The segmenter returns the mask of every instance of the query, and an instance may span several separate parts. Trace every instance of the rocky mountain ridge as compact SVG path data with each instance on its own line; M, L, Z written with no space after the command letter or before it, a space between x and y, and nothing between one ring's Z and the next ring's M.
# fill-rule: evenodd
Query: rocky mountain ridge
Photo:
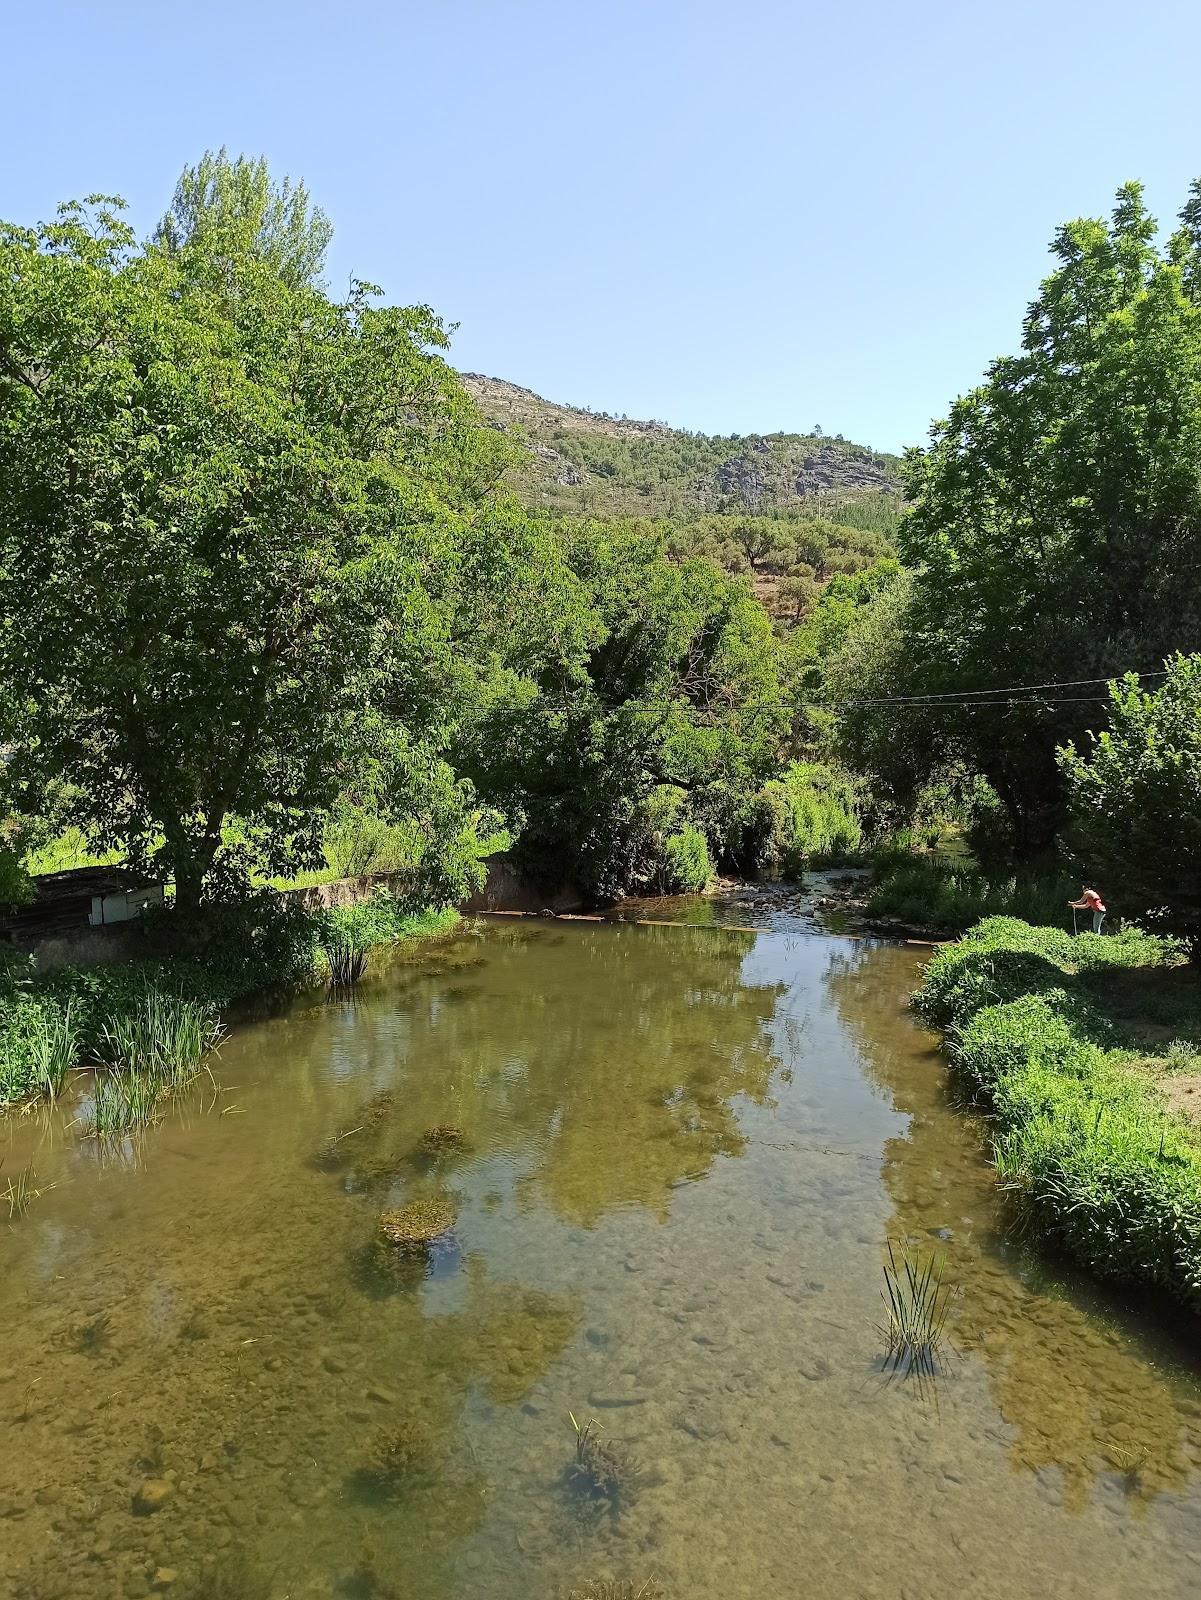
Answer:
M521 386L482 374L462 373L462 381L490 424L506 434L525 454L513 473L514 485L529 503L562 511L598 515L686 516L717 512L761 515L784 512L825 515L847 503L877 495L900 500L899 458L835 437L783 433L719 436L690 433L657 421L641 421L551 402Z

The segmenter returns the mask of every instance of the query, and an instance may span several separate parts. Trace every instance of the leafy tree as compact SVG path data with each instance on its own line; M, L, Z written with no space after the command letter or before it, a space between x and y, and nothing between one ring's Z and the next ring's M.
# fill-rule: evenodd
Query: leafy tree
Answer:
M934 427L929 451L910 454L906 483L913 507L900 532L903 557L918 571L904 629L910 641L910 687L928 693L1006 690L1007 686L1102 678L1158 659L1201 638L1201 587L1186 579L1201 563L1201 186L1195 184L1179 230L1162 252L1136 183L1120 190L1111 221L1081 219L1061 228L1052 246L1058 262L1027 314L1020 354L994 362L983 385L955 403L947 420ZM1020 848L1039 849L1061 821L1062 789L1055 748L1082 735L1096 719L1095 691L1087 683L1074 690L1007 696L958 716L955 741L1001 797Z
M172 203L159 224L154 238L169 252L178 252L210 235L235 236L242 243L250 242L283 279L293 287L314 283L320 276L334 229L322 211L311 204L305 184L286 178L278 184L272 180L265 158L253 159L241 156L231 161L224 146L217 154L207 150L197 165L185 168L178 181Z
M464 767L483 795L523 825L518 854L545 880L570 875L597 898L612 898L655 878L665 831L660 820L670 811L677 833L691 820L713 840L722 836L723 816L738 795L759 785L777 763L786 717L781 695L777 647L766 615L743 583L727 578L706 560L669 561L662 533L591 523L563 529L563 552L571 578L561 594L557 632L547 640L543 660L519 681L498 682L494 701L480 710Z
M413 766L434 761L463 688L463 665L475 625L524 530L490 495L504 463L439 353L447 335L428 308L378 308L365 284L336 304L247 241L239 220L216 215L170 245L138 248L115 203L97 200L37 229L0 226L0 616L0 669L11 699L4 780L18 810L35 811L48 782L69 782L75 821L98 843L174 876L180 904L194 904L219 855L229 818L239 818L241 859L271 873L319 864L325 814L362 765L407 774L399 789L411 800Z
M1109 728L1095 736L1088 756L1071 744L1058 753L1069 796L1070 817L1069 840L1086 873L1106 884L1105 900L1133 915L1147 915L1201 946L1201 654L1174 657L1161 688L1149 693L1132 674L1110 685Z

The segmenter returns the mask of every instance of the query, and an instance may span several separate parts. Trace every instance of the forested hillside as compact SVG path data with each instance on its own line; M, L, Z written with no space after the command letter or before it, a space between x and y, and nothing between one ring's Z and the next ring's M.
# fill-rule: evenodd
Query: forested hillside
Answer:
M466 372L461 379L485 417L521 449L510 479L528 504L576 514L687 518L707 513L748 514L797 513L828 516L836 509L867 499L899 496L900 459L823 433L713 436L679 430L657 421L644 422L554 403L510 382Z

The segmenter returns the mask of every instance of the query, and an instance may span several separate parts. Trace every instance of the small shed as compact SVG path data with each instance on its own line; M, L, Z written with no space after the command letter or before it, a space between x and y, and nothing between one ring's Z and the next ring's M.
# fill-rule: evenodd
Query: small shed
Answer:
M0 936L19 941L41 940L88 928L129 921L150 905L163 904L164 886L121 866L96 866L42 875L34 879L36 898L0 919Z

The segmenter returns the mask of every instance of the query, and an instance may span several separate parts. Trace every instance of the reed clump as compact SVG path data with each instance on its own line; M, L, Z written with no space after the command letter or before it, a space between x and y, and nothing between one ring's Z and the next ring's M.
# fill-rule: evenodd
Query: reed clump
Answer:
M890 1241L887 1246L888 1262L884 1268L885 1285L882 1292L888 1312L888 1321L883 1331L887 1339L886 1370L893 1374L933 1377L940 1368L947 1346L945 1327L953 1291L944 1281L945 1260L941 1257L931 1257L922 1265L903 1252L899 1264Z
M31 1165L9 1177L0 1192L0 1202L7 1202L9 1220L24 1216L34 1202L43 1194L58 1185L50 1184L40 1187L36 1186L36 1174Z
M357 985L365 973L368 957L366 947L350 936L340 934L325 942L322 947L329 971L329 985L332 990L345 991Z
M567 1468L567 1480L569 1487L591 1500L605 1503L613 1510L634 1497L641 1485L643 1475L639 1464L622 1446L601 1439L599 1425L593 1418L580 1423L574 1414L568 1414L576 1437L574 1459Z
M102 1030L97 1055L125 1073L154 1082L160 1092L181 1088L192 1082L199 1073L205 1056L219 1044L224 1033L210 1004L153 988L131 1007L108 1018Z
M79 1057L79 1043L73 1015L73 1003L69 998L62 1010L43 1012L41 1026L36 1029L28 1042L30 1085L34 1092L56 1100L65 1085L68 1075Z
M93 1086L93 1102L86 1130L97 1137L113 1137L143 1130L151 1126L159 1116L160 1087L156 1079L133 1072L98 1073Z
M457 1218L456 1208L450 1200L443 1198L432 1198L413 1201L403 1207L381 1213L378 1226L380 1242L401 1255L420 1255L425 1253L434 1242L450 1233L454 1228Z

